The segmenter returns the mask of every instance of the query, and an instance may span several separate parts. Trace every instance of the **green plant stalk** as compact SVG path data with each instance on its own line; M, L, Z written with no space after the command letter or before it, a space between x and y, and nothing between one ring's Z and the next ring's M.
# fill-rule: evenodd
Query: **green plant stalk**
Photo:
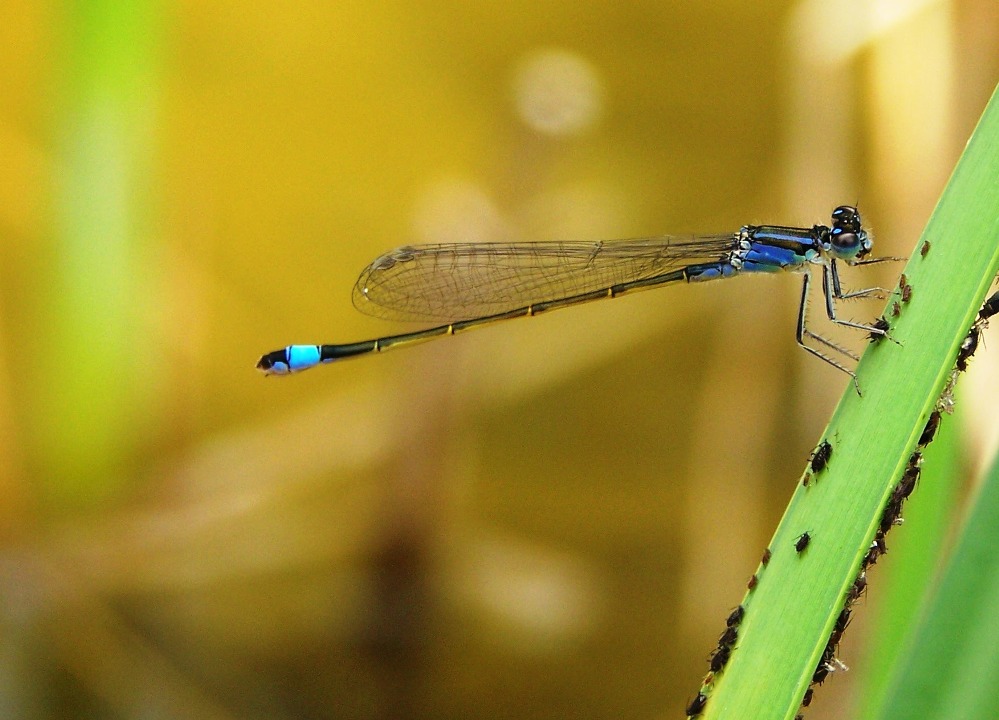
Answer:
M999 267L999 99L994 93L904 271L914 292L898 318L890 318L892 339L869 346L857 369L863 397L848 386L823 437L835 448L828 467L806 486L799 485L770 543L772 560L758 571L759 582L743 601L745 612L728 666L703 691L707 697L703 718L793 719L877 530L884 506L907 464L928 417L949 378L959 348ZM795 539L807 530L812 540L803 553L796 552ZM924 258L918 250L927 241L932 244ZM888 311L899 298L897 291L888 300Z
M152 336L155 281L153 227L158 100L161 81L160 47L163 21L160 0L121 3L99 0L68 5L60 57L62 76L53 129L58 152L53 194L54 254L45 283L45 310L38 321L39 361L32 366L31 435L40 471L39 493L54 506L88 504L114 490L128 475L123 469L135 460L145 422L155 416L156 358Z
M925 620L905 647L906 653L893 668L895 672L879 717L900 720L927 718L999 718L999 625L994 618L999 603L999 544L995 541L999 522L999 460L997 456L980 491L957 545L934 596L922 616Z
M850 667L857 672L857 718L876 718L884 707L888 685L903 658L910 652L906 641L922 615L924 600L928 589L935 586L943 549L949 546L948 533L953 530L954 510L962 483L961 416L944 418L934 442L924 450L924 462L918 490L905 504L905 524L891 532L891 561L870 576L874 589L863 609L869 625L875 630L866 637L861 660Z

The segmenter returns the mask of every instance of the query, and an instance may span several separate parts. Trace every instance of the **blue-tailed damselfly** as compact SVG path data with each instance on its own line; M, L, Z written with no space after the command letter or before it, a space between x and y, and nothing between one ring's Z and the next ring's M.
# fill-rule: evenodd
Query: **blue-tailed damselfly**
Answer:
M856 361L857 355L806 328L806 313L812 268L821 267L826 313L832 322L881 336L886 329L836 318L835 300L880 295L880 287L843 293L837 268L838 259L853 267L897 258L867 258L873 246L855 207L842 205L833 211L831 227L818 224L810 228L750 224L733 233L688 237L667 236L594 242L484 243L432 244L400 247L377 258L361 273L353 292L353 304L364 313L386 319L441 323L432 328L347 344L293 345L262 355L256 367L267 375L294 373L321 364L453 334L487 324L678 282L700 282L751 273L798 272L804 277L795 338L804 349L854 378L854 371L804 341L811 340Z

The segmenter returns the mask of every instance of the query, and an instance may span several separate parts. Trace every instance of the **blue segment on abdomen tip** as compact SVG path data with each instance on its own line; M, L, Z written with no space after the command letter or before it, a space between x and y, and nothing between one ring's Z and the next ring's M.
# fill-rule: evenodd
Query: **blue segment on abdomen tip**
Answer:
M294 372L310 368L320 363L320 350L318 346L314 345L291 345L286 350L286 355L290 372Z

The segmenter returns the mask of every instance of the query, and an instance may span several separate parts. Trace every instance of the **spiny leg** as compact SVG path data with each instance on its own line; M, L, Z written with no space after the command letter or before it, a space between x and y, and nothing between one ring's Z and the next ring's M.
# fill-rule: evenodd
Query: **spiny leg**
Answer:
M816 340L845 355L857 359L854 354L843 348L808 330L806 326L806 320L810 281L810 273L806 271L804 275L803 285L796 332L796 342L805 350L850 376L853 380L858 396L862 393L855 373L837 361L816 349L805 344L804 339L806 337Z
M892 256L884 256L882 257L869 258L856 261L850 264L854 266L877 264L885 262L905 262L909 258Z
M833 258L830 271L832 282L833 297L840 300L864 297L874 297L878 299L883 299L887 296L887 292L884 288L876 287L859 290L847 293L843 293L839 277L837 264ZM871 262L878 262L884 260L884 258L878 258Z
M823 266L823 290L825 298L827 315L832 322L844 326L866 331L874 335L888 335L885 330L874 326L845 320L841 320L836 317L834 296L840 299L860 296L855 293L845 296L841 294L835 295L835 290L839 289L838 274L835 269L834 259L830 264ZM877 287L868 290L879 290ZM859 293L869 292L866 290Z
M803 332L804 336L808 337L820 343L844 356L848 357L855 361L859 361L859 356L848 349L808 329L807 322L803 321ZM806 279L806 286L810 281L810 274ZM803 293L807 294L808 290L803 288ZM805 312L807 316L807 307Z

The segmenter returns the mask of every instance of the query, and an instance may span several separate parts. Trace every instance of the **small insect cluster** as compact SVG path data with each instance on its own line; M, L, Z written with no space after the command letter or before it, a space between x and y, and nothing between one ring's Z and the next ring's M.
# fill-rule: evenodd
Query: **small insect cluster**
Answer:
M913 287L908 281L906 274L901 274L897 291L898 300L893 301L890 314L895 319L901 315L902 305L910 303L913 293ZM886 317L883 315L874 322L872 326L875 330L871 331L867 336L870 343L875 344L886 338L892 339L888 332L890 329L890 324Z
M960 348L952 378L933 412L929 416L917 442L917 448L912 454L900 479L893 489L885 506L873 541L862 562L860 572L846 595L843 608L835 624L826 647L813 675L811 685L803 696L802 707L809 707L815 684L821 685L830 672L846 667L837 657L839 643L850 622L853 604L866 593L867 585L866 571L887 551L887 535L891 528L902 523L902 507L914 490L920 477L923 458L922 450L932 442L939 428L943 413L952 405L953 386L959 373L966 370L968 361L978 345L982 330L987 327L989 319L999 313L999 291L987 300ZM824 440L812 455L811 468L815 472L815 459L819 461L820 468L825 467L832 450ZM808 545L807 533L797 540L796 548L799 552Z
M996 292L987 299L979 311L978 316L960 345L956 361L947 384L936 405L936 409L949 414L953 412L954 404L954 390L959 376L968 369L968 363L977 350L981 340L982 332L989 326L989 320L999 312L999 292Z
M904 272L900 277L898 290L899 296L899 301L894 301L892 308L892 317L898 317L901 313L901 307L900 303L907 304L911 301L913 290L912 285L908 283L907 275Z
M844 606L834 626L822 656L812 676L811 685L806 692L802 701L802 707L809 707L815 685L822 685L830 672L846 669L846 665L837 657L840 642L851 620L853 604L865 594L867 589L867 571L887 550L886 537L891 528L902 523L902 506L915 488L919 478L923 459L921 450L933 440L940 423L940 412L934 412L929 418L918 442L918 449L912 454L899 482L895 485L883 511L875 537L862 562L860 572L844 598Z
M711 656L709 676L705 679L705 684L712 683L714 675L722 671L730 658L733 647L738 637L738 629L744 616L744 606L740 605L731 612L726 621L726 629L721 636L716 647ZM690 702L686 710L687 717L695 717L701 714L707 701L707 697L702 691Z
M744 605L739 605L726 619L726 629L720 638L717 646L710 656L710 670L703 683L703 688L713 683L716 675L723 671L730 658L738 636L738 630L745 613ZM809 461L808 477L820 473L826 468L833 453L833 446L827 441L823 440L810 456ZM697 717L702 713L709 697L701 690L688 705L686 711L687 717ZM811 539L811 532L805 532L796 539L795 548L798 555L805 551ZM761 569L768 565L772 557L772 552L769 547L764 550L761 560ZM751 576L747 586L748 591L752 592L758 584L760 570Z
M953 411L953 388L959 374L966 371L968 362L978 347L982 331L987 328L989 319L999 313L999 291L985 302L975 322L960 347L954 371L935 409L929 416L913 452L900 479L893 489L884 508L875 537L861 564L860 572L844 597L844 605L834 625L828 641L802 700L801 707L806 709L811 703L815 685L822 685L830 673L848 668L837 656L840 642L851 621L853 604L866 594L868 583L866 573L887 551L886 536L894 526L902 524L902 506L915 489L920 476L923 459L922 450L933 441L939 428L943 413ZM727 617L725 630L711 656L709 673L704 682L705 687L711 684L718 673L722 672L730 658L738 636L738 630L746 611L741 604ZM825 438L811 454L802 484L807 487L829 464L833 454L833 445ZM702 713L709 699L701 689L685 710L688 717L697 717ZM806 551L812 540L812 531L807 531L795 538L795 551L800 555ZM911 300L912 290L904 274L900 282L900 297L902 304ZM750 593L757 587L760 571L752 575L747 585ZM761 566L766 567L773 554L768 547L761 558ZM888 322L881 318L882 329L887 329ZM800 713L795 720L802 720L804 716Z
M802 485L808 487L813 476L822 472L828 464L833 452L833 447L827 440L823 440L813 451L809 458L808 467L802 481Z

